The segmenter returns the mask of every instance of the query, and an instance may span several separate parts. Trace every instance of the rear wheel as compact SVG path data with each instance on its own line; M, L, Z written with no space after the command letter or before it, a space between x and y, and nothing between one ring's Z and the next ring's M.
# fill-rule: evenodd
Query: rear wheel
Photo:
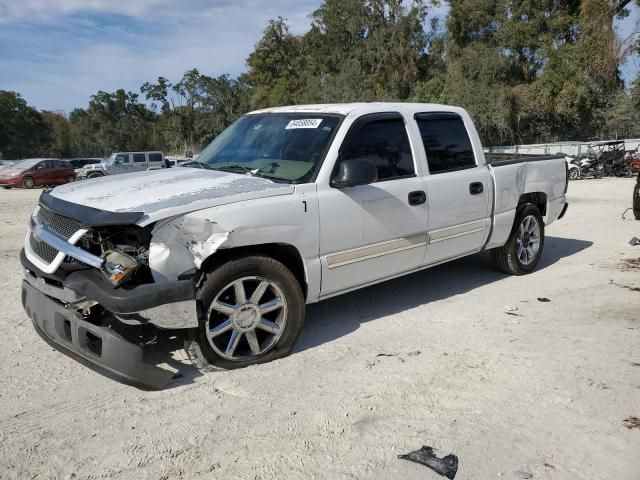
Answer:
M578 170L577 168L573 168L569 170L569 174L568 175L570 180L576 180L578 177Z
M25 177L23 180L22 184L25 189L30 189L34 188L35 184L35 183L32 177Z
M544 221L538 208L532 204L525 204L518 208L512 231L505 245L491 251L494 262L499 269L506 273L516 275L524 275L534 270L542 254L544 243Z
M198 328L185 343L185 350L195 366L203 371L240 368L277 359L289 354L298 338L304 322L305 304L301 288L296 278L287 267L272 258L261 256L245 256L225 263L208 274L197 296L207 311Z
M634 215L637 220L640 220L640 183L636 183L633 194L633 209Z

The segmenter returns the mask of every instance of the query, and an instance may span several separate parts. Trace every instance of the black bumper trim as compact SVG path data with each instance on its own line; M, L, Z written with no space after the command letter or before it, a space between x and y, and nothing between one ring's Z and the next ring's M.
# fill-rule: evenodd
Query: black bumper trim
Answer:
M564 216L568 208L569 204L567 203L565 203L565 204L559 216L558 215L558 220L562 219Z
M98 303L106 309L114 313L134 313L171 303L191 300L195 300L196 291L194 278L162 283L154 283L131 286L125 285L115 288L101 273L94 269L83 269L64 273L64 275L48 275L43 273L28 260L22 251L20 257L22 265L36 275L59 281L66 287L85 297Z
M52 195L48 191L44 191L41 195L39 201L40 204L56 213L77 220L88 227L95 226L124 225L134 224L144 217L144 212L113 212L94 208L66 201Z
M143 361L143 348L130 342L109 328L98 326L84 320L80 314L68 309L41 293L27 282L22 281L22 303L38 334L52 347L95 371L120 382L140 388L156 390L164 388L173 377L175 373Z

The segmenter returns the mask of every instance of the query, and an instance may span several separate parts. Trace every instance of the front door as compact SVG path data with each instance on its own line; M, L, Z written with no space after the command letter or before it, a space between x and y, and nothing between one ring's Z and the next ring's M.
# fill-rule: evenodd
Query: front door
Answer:
M480 250L485 241L491 227L491 202L493 194L493 185L489 170L485 165L478 166L471 141L462 117L453 113L427 113L415 115L415 118L425 151L429 171L429 175L425 177L425 185L430 207L429 213L428 230L429 240L426 251L425 263L431 264Z
M113 174L129 173L133 171L133 164L131 161L131 155L127 153L120 153L115 156L112 170Z
M322 268L321 296L345 290L416 268L424 261L426 238L427 205L422 178L418 175L404 119L399 113L366 115L353 124L341 148L338 162L351 159L368 159L376 165L378 173L378 181L372 184L343 188L334 188L329 185L318 185L318 193L320 216L320 252Z

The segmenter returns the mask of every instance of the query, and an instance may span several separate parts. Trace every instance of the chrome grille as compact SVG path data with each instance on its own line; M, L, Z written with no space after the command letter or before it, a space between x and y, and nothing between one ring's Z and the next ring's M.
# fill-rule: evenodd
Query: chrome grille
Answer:
M61 236L68 239L80 229L84 228L84 225L80 222L71 218L63 216L41 206L37 214L37 218L39 223L47 225L49 229Z
M43 260L48 263L52 263L58 253L58 251L52 247L45 243L38 240L31 233L30 238L30 245L33 252L39 257Z

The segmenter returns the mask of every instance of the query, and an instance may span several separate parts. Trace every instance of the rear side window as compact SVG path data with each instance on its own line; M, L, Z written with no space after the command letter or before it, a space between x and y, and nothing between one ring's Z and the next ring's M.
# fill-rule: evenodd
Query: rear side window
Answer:
M73 168L71 163L67 161L55 161L56 165L56 167L63 168Z
M145 163L146 161L145 154L143 153L134 153L133 156L133 162L136 163Z
M151 162L161 162L163 161L162 154L158 153L151 153L149 154L148 154L150 163Z
M461 117L455 114L441 113L418 114L415 116L420 132L425 150L430 173L435 174L476 167L476 163L469 137Z
M415 175L414 163L403 117L393 115L388 118L374 119L363 123L350 133L340 152L341 160L364 159L372 161L376 166L378 174L378 181L405 177Z

